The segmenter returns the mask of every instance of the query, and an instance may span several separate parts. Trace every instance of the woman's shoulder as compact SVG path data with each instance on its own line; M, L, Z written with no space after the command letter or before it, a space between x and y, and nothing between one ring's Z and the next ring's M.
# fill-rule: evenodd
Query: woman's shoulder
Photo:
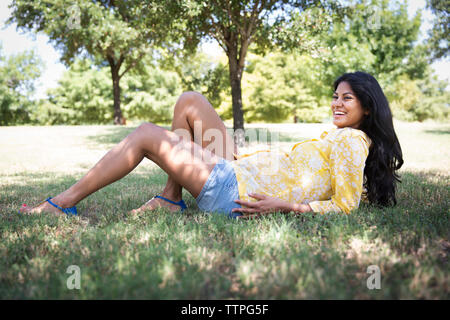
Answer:
M335 128L326 133L325 138L338 142L346 140L351 140L358 139L362 140L368 147L370 145L371 141L367 134L361 130L352 128L351 127L348 127L344 128Z

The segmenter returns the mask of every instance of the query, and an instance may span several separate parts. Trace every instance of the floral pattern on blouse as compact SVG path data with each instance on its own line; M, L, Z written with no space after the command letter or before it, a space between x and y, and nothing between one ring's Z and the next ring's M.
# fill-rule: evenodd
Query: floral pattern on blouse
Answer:
M348 214L352 210L358 208L363 190L363 182L365 162L369 152L370 140L363 131L351 128L342 128L323 132L320 139L310 139L302 141L294 145L289 153L266 150L244 155L236 155L237 160L231 162L237 178L240 198L245 201L257 201L247 195L250 193L258 193L282 199L291 203L300 203L309 204L313 211L321 213L330 212L342 212Z

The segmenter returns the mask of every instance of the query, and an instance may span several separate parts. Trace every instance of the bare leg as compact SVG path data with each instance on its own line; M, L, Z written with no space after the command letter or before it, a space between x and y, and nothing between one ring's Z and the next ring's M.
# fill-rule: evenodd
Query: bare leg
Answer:
M182 94L175 105L171 131L176 132L182 130L187 133L189 140L194 142L206 149L210 149L211 152L230 161L234 160L233 152L237 153L237 148L234 143L232 138L227 132L224 124L212 106L205 97L198 93L194 92L187 92ZM182 194L182 186L179 184L169 174L166 186L161 194L164 197L177 202L181 200ZM139 208L132 211L131 213L135 214L145 210L150 210L162 207L166 207L173 211L178 211L180 207L157 198L150 200ZM209 140L209 133L217 133L215 138ZM220 144L219 148L208 148L217 145ZM221 138L221 141L215 141L216 138Z
M187 189L194 197L198 196L211 171L218 159L213 153L200 147L191 141L184 141L177 134L150 123L144 123L112 149L80 180L68 189L52 199L54 203L64 208L73 206L89 195L107 185L125 176L130 172L146 157L154 162L173 178L175 182ZM61 212L46 202L37 207L22 211L37 213L43 211L48 211L60 214Z

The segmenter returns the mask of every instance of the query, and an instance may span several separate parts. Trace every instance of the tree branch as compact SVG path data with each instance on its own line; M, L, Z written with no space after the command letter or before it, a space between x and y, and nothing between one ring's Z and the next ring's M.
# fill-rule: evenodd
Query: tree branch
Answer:
M212 23L213 28L214 26L215 32L210 32L210 35L218 41L218 42L223 41L223 43L225 46L229 46L230 44L228 40L227 41L225 33L225 28L221 25L217 24L219 23L213 22Z
M265 0L261 0L259 3L260 4L260 8L258 9L258 2L255 2L254 6L252 9L252 11L249 24L247 29L246 32L246 36L249 40L249 45L251 41L251 38L255 24L259 15L262 11L264 7L266 2Z
M236 21L234 14L232 11L230 4L231 1L230 0L226 0L226 7L229 19L231 23L236 25L238 29L239 33L243 30L243 28L240 22L241 21ZM240 10L238 13L238 14L240 18Z
M249 39L247 38L241 38L241 45L239 51L239 56L238 60L239 66L240 71L242 72L243 69L245 64L244 65L246 55L248 50L249 44Z
M223 35L222 35L219 33L210 32L209 35L218 42L219 46L226 52L224 53L228 53L229 42L228 41L224 39Z
M142 51L137 58L132 61L122 73L122 74L119 75L119 79L121 79L125 73L127 73L130 69L135 67L140 60L141 62L142 57L144 56L146 52L144 51Z

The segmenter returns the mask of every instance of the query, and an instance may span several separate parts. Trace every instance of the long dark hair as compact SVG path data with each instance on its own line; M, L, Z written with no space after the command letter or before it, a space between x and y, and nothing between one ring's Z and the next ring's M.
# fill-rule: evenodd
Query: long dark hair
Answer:
M396 172L403 164L402 151L396 134L393 125L392 115L388 101L376 79L369 74L362 72L357 72L353 73L346 73L339 77L334 83L334 88L335 92L340 82L347 82L359 100L364 111L369 111L368 115L365 115L358 129L366 133L372 141L366 161L364 172L364 187L366 190L366 195L370 203L381 206L385 206L396 205L397 201L395 195L397 182L401 182L400 177Z

